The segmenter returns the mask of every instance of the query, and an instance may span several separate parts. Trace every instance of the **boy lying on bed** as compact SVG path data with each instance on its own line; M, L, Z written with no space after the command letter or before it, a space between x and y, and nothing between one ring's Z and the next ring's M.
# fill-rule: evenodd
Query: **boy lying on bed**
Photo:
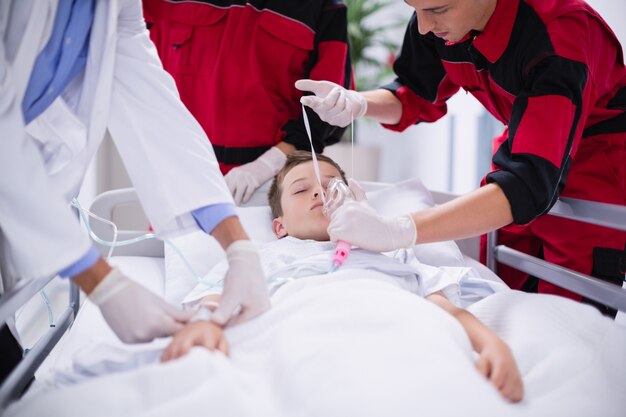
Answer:
M296 152L288 157L285 166L276 176L269 192L269 200L273 218L272 228L279 240L265 244L260 253L272 294L284 283L299 277L325 274L329 272L335 245L329 241L327 230L328 219L323 213L319 187L314 172L312 158L310 152ZM445 310L458 320L468 335L473 348L479 355L476 365L479 372L491 380L504 397L513 402L521 401L524 394L522 380L511 351L501 339L469 312L452 304L458 299L459 279L460 268L450 268L446 271L420 263L415 257L412 250L401 250L391 254L381 254L354 248L342 268L362 268L379 270L404 289L422 296ZM195 320L177 333L162 355L162 360L166 361L182 357L194 346L202 346L228 353L228 346L221 328L210 320L210 312L217 307L223 282L220 278L228 266L223 262L212 270L206 283L200 285L200 294L193 305L200 307ZM326 187L331 178L341 176L345 183L345 174L335 162L324 156L318 156L322 186Z

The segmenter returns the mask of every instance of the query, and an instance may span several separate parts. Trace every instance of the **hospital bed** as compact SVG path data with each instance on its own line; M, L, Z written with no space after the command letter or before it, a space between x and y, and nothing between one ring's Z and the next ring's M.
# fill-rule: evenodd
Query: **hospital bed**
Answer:
M33 298L43 289L53 284L67 292L68 301L51 326L30 349L20 364L0 387L0 411L5 409L10 403L17 400L33 375L38 377L31 391L35 392L56 389L44 383L50 374L71 368L72 355L87 344L116 339L92 304L84 301L76 287L51 277L30 283L5 294L0 300L0 318L4 322L11 315L30 304L42 305L41 301ZM204 235L166 245L155 239L145 240L133 245L116 248L110 262L121 266L131 276L175 304L189 288L189 278L203 273L217 259L207 259L206 251L200 256L194 253L200 245L217 253L221 252L216 242ZM488 235L487 264L493 272L498 261L617 309L622 315L626 310L626 290L589 276L565 269L498 244L496 232ZM96 215L123 225L125 230L118 230L117 240L131 239L145 233L147 224L132 188L105 192L95 200L90 209ZM364 187L370 196L377 195L383 211L390 215L412 208L417 209L448 201L455 196L446 193L428 192L418 180L397 184L365 183ZM612 205L561 198L549 214L626 231L626 208ZM263 216L267 216L266 197L267 188L263 188L239 211L246 230L253 230L253 240L268 240L268 230L257 230ZM479 239L473 238L456 242L463 255L463 261L485 274L492 273L475 261L479 251ZM111 240L112 229L100 222L91 221L91 227L102 239ZM606 415L623 415L626 405L623 401L618 404L611 404ZM169 278L174 275L186 275L187 284L180 288ZM498 323L476 311L477 316L497 328ZM21 402L25 402L37 397L29 392ZM102 254L106 254L110 248L101 247ZM36 314L46 314L40 307ZM589 392L580 395L597 395Z

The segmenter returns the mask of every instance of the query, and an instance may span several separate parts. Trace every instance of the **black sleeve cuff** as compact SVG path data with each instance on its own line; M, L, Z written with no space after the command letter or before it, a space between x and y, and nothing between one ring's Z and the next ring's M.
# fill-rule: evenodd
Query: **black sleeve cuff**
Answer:
M397 79L393 81L378 88L380 88L391 92L395 95L397 90L403 86L404 85L400 83L398 79Z
M513 218L513 223L518 224L526 224L533 220L537 215L537 206L533 198L533 194L528 188L526 184L512 173L507 171L500 170L488 174L486 177L486 183L497 183L503 191L510 204Z

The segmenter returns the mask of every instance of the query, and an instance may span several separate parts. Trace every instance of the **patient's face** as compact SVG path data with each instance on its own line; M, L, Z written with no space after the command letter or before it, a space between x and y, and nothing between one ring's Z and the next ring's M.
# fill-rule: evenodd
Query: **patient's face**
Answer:
M329 220L322 212L323 205L320 193L320 187L315 176L313 162L309 161L295 167L286 174L281 186L282 191L281 204L283 215L273 220L273 229L277 237L291 236L301 239L311 239L321 241L329 241L327 230ZM336 168L325 162L319 162L320 174L323 188L326 188L332 178L341 175Z

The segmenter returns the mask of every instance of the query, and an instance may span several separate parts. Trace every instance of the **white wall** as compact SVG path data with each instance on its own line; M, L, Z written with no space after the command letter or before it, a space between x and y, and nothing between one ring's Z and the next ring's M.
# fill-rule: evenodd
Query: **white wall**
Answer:
M602 16L612 29L622 44L623 51L626 44L626 27L624 18L626 17L626 0L587 0L587 3L591 5Z

